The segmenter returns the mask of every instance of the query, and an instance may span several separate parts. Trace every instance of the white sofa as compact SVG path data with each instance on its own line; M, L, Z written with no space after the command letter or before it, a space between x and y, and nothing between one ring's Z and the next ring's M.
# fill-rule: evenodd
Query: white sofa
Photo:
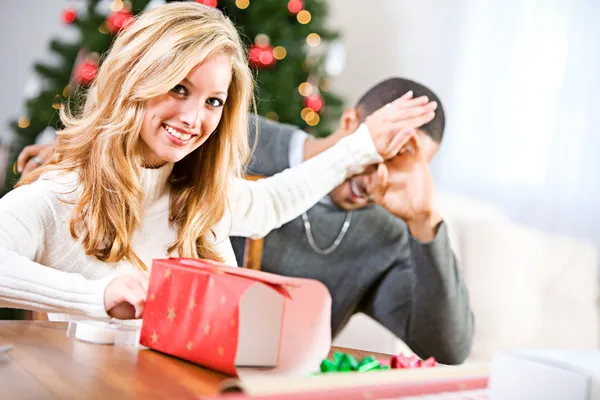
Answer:
M495 351L506 348L598 348L598 288L597 253L594 246L589 243L567 237L552 235L515 223L497 208L463 197L447 194L439 194L439 205L449 229L452 246L460 262L463 276L468 287L476 325L473 347L469 360L485 361L490 359ZM408 352L407 347L387 330L365 315L355 315L334 342L335 345L388 353Z

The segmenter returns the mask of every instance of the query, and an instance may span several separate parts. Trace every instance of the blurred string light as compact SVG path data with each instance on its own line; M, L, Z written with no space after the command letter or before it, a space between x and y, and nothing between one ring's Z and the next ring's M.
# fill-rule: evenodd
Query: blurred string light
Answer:
M255 38L255 44L262 47L268 46L270 44L270 40L268 36L265 34L257 34Z
M306 10L302 10L296 15L297 19L300 24L307 24L310 22L311 18L311 13Z
M287 54L287 50L282 46L276 46L273 50L273 55L275 59L280 60L284 59L285 58Z
M30 119L29 118L25 116L21 116L18 121L18 127L23 129L29 127L30 123Z
M108 34L110 31L108 27L106 22L104 22L99 26L98 31L102 34Z
M116 12L117 12L121 11L124 7L124 2L121 0L113 0L110 6L111 11Z
M265 114L265 118L266 118L273 121L278 121L279 119L278 114L276 112L270 111Z
M290 0L288 3L288 11L293 14L296 14L302 10L303 6L303 4L301 0Z
M323 108L324 102L322 97L317 93L308 97L305 97L304 102L305 102L305 106L311 109L316 112L318 112Z
M272 65L274 57L271 51L264 51L260 53L259 58L260 63L266 66Z
M72 89L70 85L66 85L62 93L63 97L68 98L70 96Z
M198 3L203 4L210 7L216 8L218 3L217 0L194 0Z
M307 44L311 47L316 47L320 45L321 40L320 36L316 33L312 33L308 35L306 40Z
M236 4L237 7L241 9L245 9L249 6L250 2L249 0L236 0L235 4Z
M313 112L315 111L311 111L306 114L305 121L309 126L315 126L320 122L320 118L318 114L319 113Z
M322 78L319 83L319 87L321 91L327 92L331 90L332 83L330 78Z
M311 84L307 82L304 82L299 85L298 90L300 94L301 95L305 97L310 95L313 91L312 85Z
M58 110L61 106L62 98L60 94L58 94L53 98L52 105L53 108Z
M306 120L308 113L313 112L314 112L311 108L307 107L305 107L301 112L301 118L306 121Z
M310 57L306 58L303 64L304 71L305 70L310 70L315 67L316 63L316 61L314 57Z

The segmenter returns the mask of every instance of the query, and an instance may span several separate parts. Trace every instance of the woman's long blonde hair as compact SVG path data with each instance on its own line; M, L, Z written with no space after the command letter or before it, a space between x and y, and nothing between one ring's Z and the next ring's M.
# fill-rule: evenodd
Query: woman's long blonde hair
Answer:
M227 205L227 190L231 177L242 175L243 166L249 154L248 135L248 112L253 92L253 81L244 48L234 26L219 10L191 2L174 2L142 13L133 24L119 34L100 67L96 79L90 88L82 112L77 116L61 108L61 118L66 128L58 133L57 147L50 163L24 179L21 184L31 183L46 171L76 171L79 177L78 197L70 225L71 236L81 239L86 253L106 262L117 262L126 259L143 269L147 268L131 248L131 237L140 222L143 195L140 179L142 161L140 132L147 101L168 91L183 80L194 66L211 55L224 53L230 55L232 62L232 79L222 117L217 129L204 144L175 165L169 179L171 187L169 221L177 230L177 240L168 248L169 253L176 250L181 257L199 257L220 260L211 241L212 229L223 216Z

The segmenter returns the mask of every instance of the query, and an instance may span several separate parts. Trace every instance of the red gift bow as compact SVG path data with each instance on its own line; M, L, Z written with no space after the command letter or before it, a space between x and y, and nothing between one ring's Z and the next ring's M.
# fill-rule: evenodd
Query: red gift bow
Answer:
M398 354L400 355L392 356L390 362L390 366L392 369L415 368L423 368L434 367L437 363L434 357L430 357L425 360L422 360L415 356L406 356L402 354Z

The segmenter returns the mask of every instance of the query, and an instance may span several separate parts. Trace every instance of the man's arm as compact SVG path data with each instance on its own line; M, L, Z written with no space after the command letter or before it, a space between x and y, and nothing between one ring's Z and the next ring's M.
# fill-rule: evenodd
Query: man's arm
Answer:
M336 144L340 139L346 135L339 132L335 132L324 138L316 138L306 133L299 128L293 125L274 122L258 116L258 141L254 150L254 154L248 167L248 174L271 176L288 168L293 167L321 153ZM256 139L255 116L250 114L249 136L250 146L253 147Z
M271 176L290 167L289 156L290 146L293 142L294 135L300 132L300 128L291 125L270 121L260 116L249 115L249 140L251 148L254 148L254 152L248 166L248 173L254 175L260 175ZM258 137L256 130L256 120L258 120Z
M457 261L450 247L446 225L442 222L439 226L434 239L428 243L421 243L413 237L409 237L410 258L392 267L377 283L364 299L359 310L378 321L400 338L418 355L424 358L432 356L439 362L446 364L459 364L467 358L471 349L474 331L474 318L470 308L468 292L460 273Z

